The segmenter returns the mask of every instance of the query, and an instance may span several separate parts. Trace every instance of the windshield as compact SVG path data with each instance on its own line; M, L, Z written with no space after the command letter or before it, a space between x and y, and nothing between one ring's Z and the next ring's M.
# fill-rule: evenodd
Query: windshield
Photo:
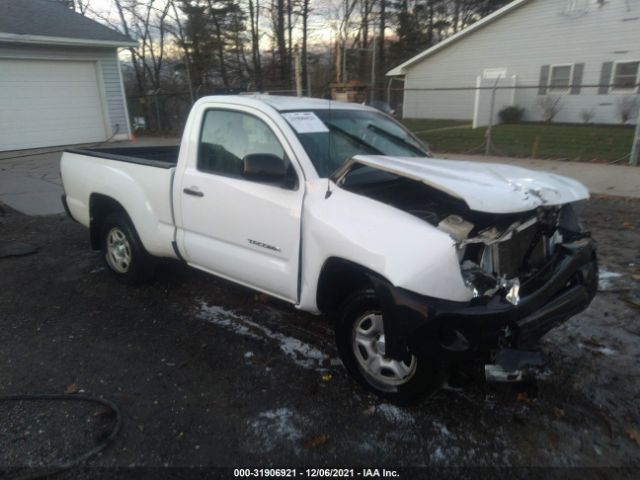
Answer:
M400 124L382 113L362 110L327 110L288 112L282 114L292 126L315 167L320 177L328 177L348 159L356 155L387 155L411 157L423 157L430 156L426 147Z

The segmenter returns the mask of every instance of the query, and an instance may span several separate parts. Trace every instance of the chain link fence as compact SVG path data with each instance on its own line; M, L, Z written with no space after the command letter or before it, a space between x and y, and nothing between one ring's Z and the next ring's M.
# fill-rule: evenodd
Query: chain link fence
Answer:
M403 88L399 82L390 82L387 88L374 90L354 83L353 88L343 85L338 89L326 88L321 97L370 104L394 116L412 131L436 153L474 154L492 156L560 159L561 160L637 165L640 142L640 128L639 124L640 96L637 91L613 92L614 85L565 85L562 91L543 85L520 85L513 79L478 79L477 85L462 87ZM191 107L196 98L187 92L169 93L158 92L128 99L132 124L139 133L144 132L180 135ZM197 97L225 93L246 93L239 90L198 92ZM276 90L264 93L282 95L297 95L293 90Z

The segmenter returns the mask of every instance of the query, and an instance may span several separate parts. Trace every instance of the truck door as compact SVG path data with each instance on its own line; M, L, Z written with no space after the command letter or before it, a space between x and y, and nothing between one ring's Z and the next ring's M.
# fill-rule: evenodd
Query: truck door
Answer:
M265 114L242 107L224 108L209 108L204 112L195 155L191 153L182 176L176 180L174 196L181 196L175 203L178 247L185 260L193 266L295 303L297 302L298 270L300 246L300 224L304 187L304 183L291 159L293 154L283 134ZM286 182L272 183L268 181L249 180L243 177L243 159L249 154L272 154L283 160L287 167L288 177Z

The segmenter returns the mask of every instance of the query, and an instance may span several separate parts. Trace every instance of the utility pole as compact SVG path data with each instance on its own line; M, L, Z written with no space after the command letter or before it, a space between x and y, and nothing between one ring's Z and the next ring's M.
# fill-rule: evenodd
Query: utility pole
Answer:
M640 158L640 105L638 105L638 116L635 131L630 159L629 165L633 166L637 166L639 162Z
M347 82L347 54L346 39L344 39L342 45L342 82L343 84Z
M375 30L374 32L371 48L372 52L371 67L371 81L370 100L372 103L375 99L375 95L376 75L376 41Z
M298 97L302 97L302 70L300 50L297 43L294 48L294 66L295 74L296 94Z
M189 92L191 104L195 103L195 98L193 88L191 73L190 61L189 50L189 45L191 42L184 41L184 61L186 73Z
M495 104L495 100L497 87L501 77L499 74L492 90L490 110L489 123L486 133L486 137L485 154L486 156L490 155L492 146L492 132L494 120Z
M159 105L158 96L160 92L160 88L159 88L151 92L154 96L155 104L156 120L157 124L156 127L160 132L162 129L160 110Z
M191 104L192 104L196 101L195 100L190 69L188 57L185 63L188 86Z
M335 47L336 53L336 83L340 83L342 79L342 71L341 73L342 67L341 52L342 52L340 44L336 41L336 49Z

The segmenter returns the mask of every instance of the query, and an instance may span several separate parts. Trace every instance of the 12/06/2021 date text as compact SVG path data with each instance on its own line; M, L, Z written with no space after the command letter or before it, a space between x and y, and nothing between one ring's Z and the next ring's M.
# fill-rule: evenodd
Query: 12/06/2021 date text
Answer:
M395 470L372 468L363 468L359 469L345 468L310 468L306 469L284 468L260 468L248 469L234 469L234 478L269 477L312 478L400 478L399 473Z

